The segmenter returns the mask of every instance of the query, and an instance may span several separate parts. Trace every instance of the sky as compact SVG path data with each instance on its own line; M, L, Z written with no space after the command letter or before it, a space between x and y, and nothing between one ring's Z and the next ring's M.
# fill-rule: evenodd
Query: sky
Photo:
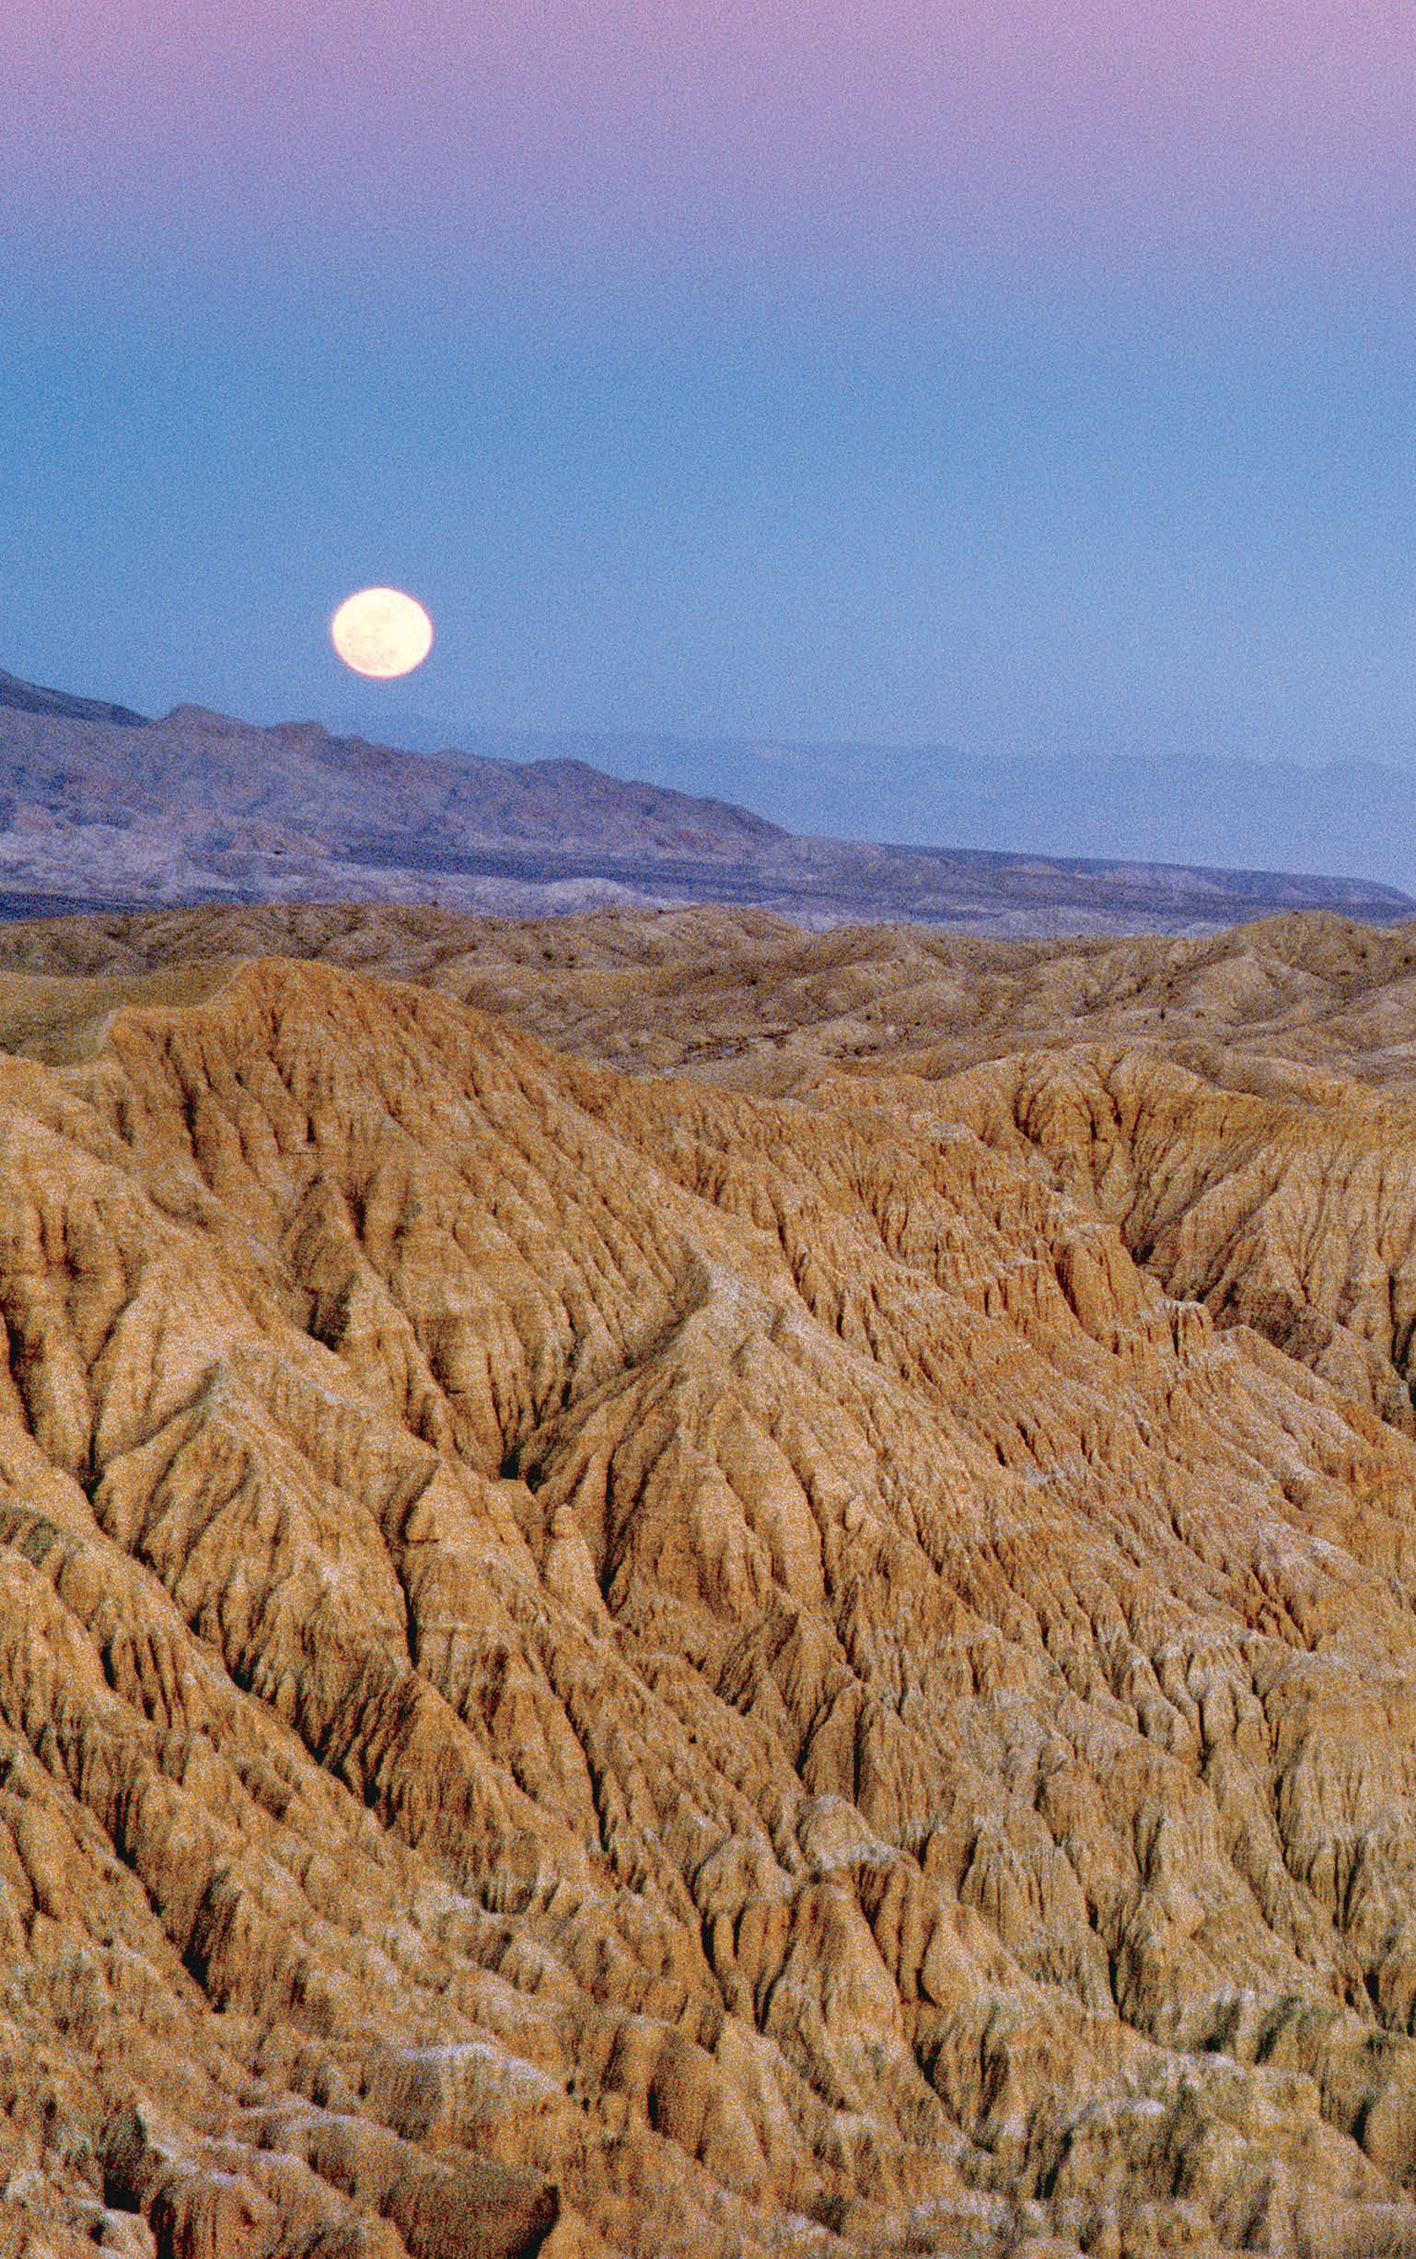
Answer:
M1098 754L1416 764L1416 10L1390 0L415 0L10 0L0 15L0 667L157 713L187 699L259 720L318 717L388 738L413 725L947 745L969 755ZM363 685L329 654L325 623L342 596L368 582L405 586L431 611L438 637L428 664L401 684Z

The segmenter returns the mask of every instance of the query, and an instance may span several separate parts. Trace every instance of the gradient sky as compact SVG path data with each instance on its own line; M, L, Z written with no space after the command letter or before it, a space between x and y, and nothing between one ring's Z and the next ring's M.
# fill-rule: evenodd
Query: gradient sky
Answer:
M1416 760L1416 13L1406 0L952 0L502 0L10 0L0 15L0 667L155 712L188 698L260 719L320 715L397 739L400 716L514 727L946 742L982 754L1040 748ZM403 685L363 687L328 655L324 623L343 594L373 580L410 588L437 622L434 657Z

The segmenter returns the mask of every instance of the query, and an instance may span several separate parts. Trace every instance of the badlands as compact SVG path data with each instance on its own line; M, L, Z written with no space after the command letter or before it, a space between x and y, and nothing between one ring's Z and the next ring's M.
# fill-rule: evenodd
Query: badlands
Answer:
M1303 2259L1416 2252L1416 929L1293 915L1207 937L990 942L894 926L805 933L763 912L704 909L509 923L412 908L299 906L74 918L0 927L0 2097L0 2254L54 2259L827 2259L908 2253L1114 2259L1259 2251Z

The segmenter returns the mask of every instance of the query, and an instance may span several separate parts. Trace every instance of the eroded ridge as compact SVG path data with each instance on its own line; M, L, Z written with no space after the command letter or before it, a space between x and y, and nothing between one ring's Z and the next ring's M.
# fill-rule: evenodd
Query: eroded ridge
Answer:
M1237 1099L1092 1054L933 1079L813 1073L785 1098L573 1062L450 996L310 963L214 966L188 992L114 1000L51 1060L0 1059L0 1579L0 2226L17 2249L277 2259L710 2253L1416 2252L1416 1565L1410 1425L1350 1363L1310 1355L1162 1248L1274 1140ZM1325 1198L1399 1256L1400 1182L1351 1152Z

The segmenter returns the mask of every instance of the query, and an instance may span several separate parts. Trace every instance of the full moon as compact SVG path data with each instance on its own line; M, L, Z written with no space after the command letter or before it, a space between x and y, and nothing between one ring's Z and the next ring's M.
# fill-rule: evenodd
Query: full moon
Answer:
M426 611L414 598L394 588L370 587L348 596L333 613L329 631L334 650L347 666L363 676L384 679L400 676L414 670L427 656L433 641L432 623Z

